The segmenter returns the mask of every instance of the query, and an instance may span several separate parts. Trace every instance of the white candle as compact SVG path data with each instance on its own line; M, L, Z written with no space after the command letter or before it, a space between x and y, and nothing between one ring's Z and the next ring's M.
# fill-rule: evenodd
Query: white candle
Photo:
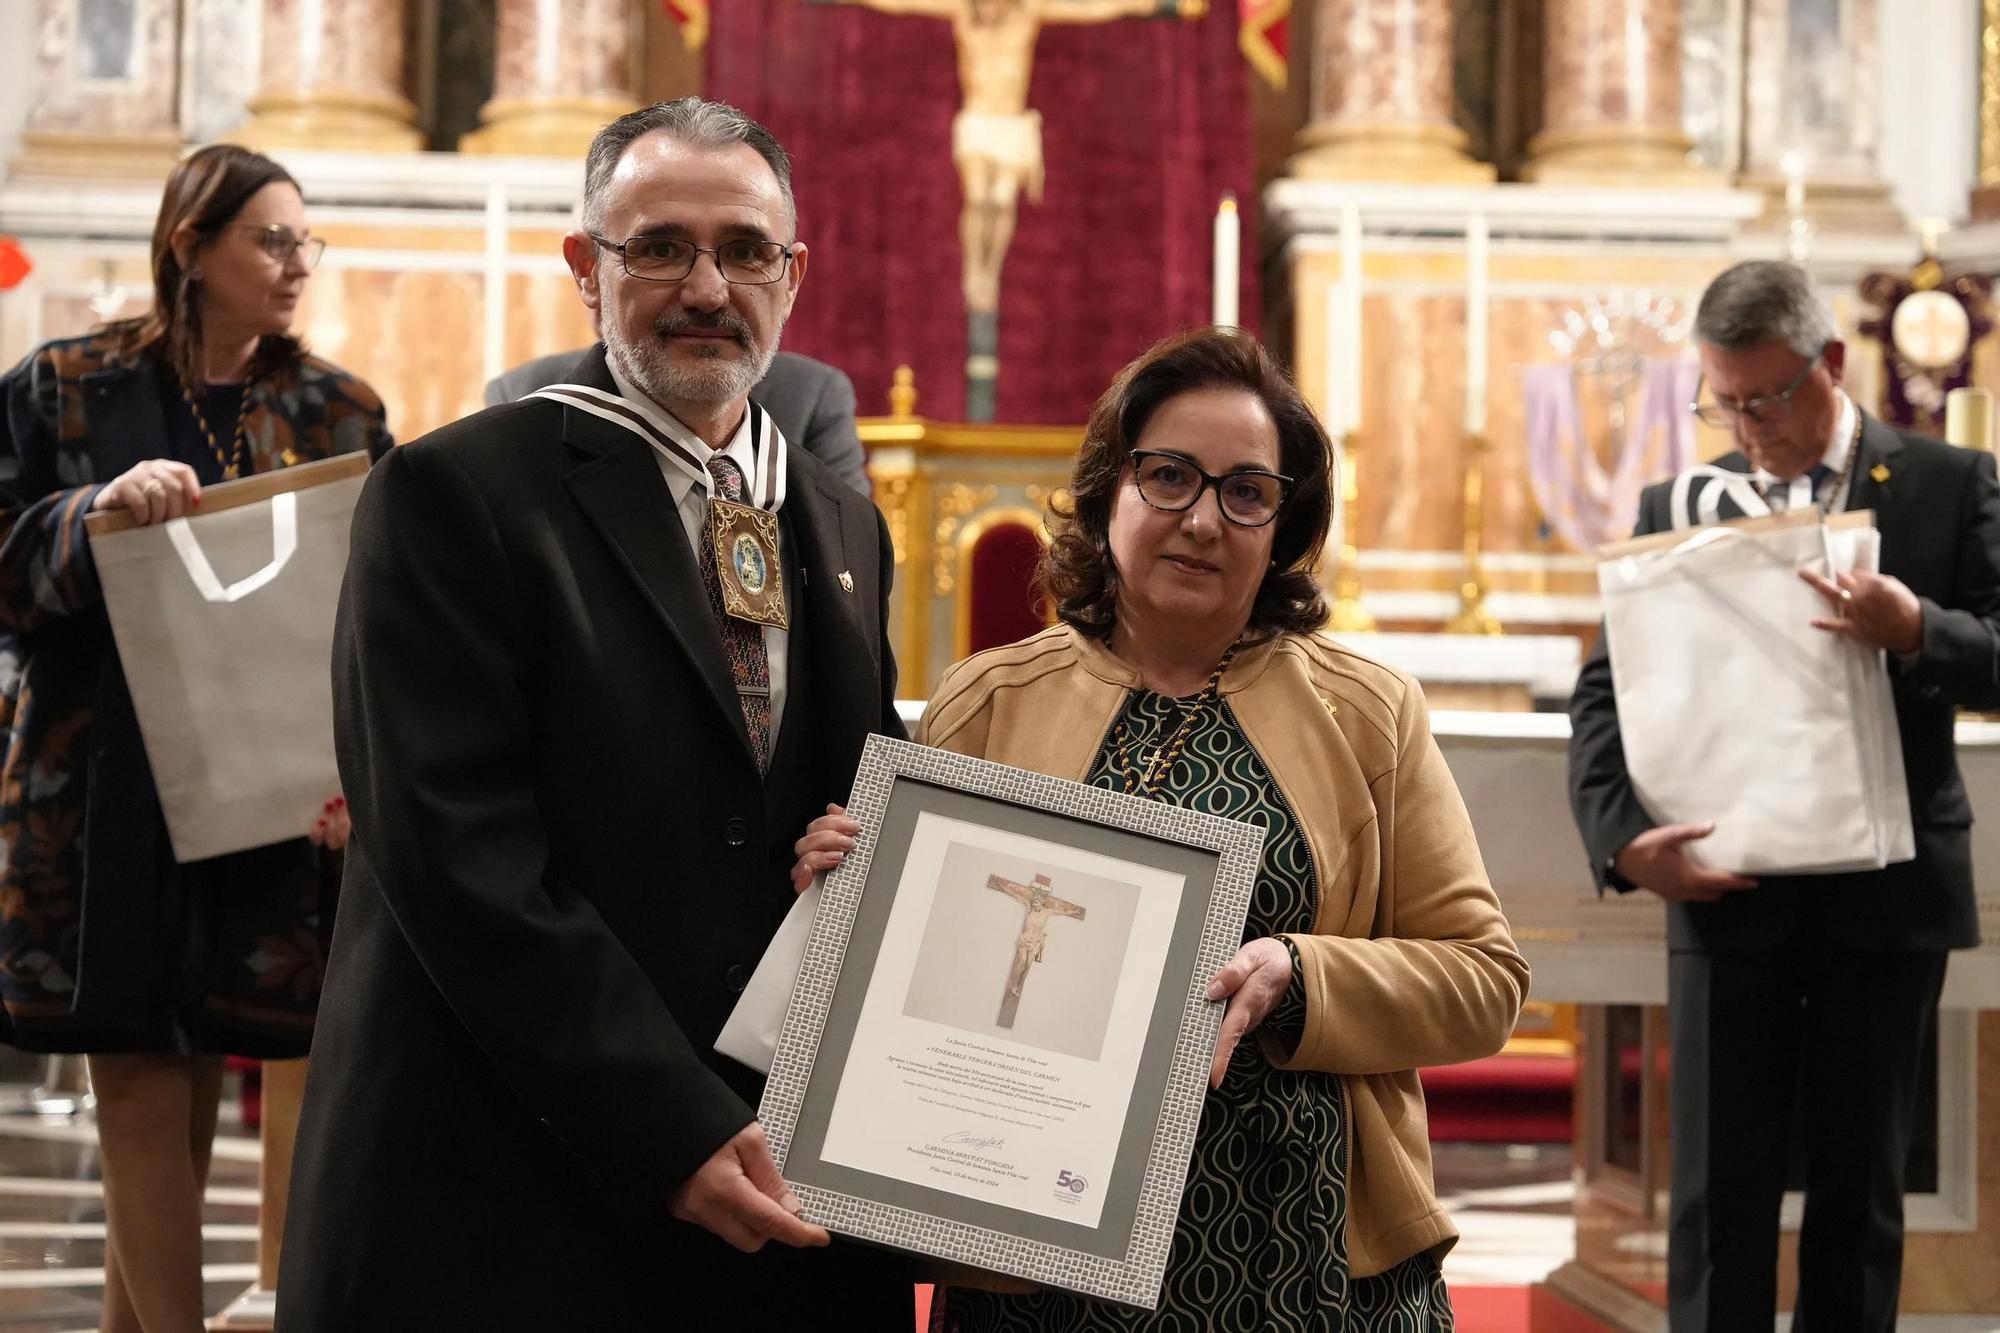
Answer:
M1350 202L1342 206L1340 233L1341 258L1340 317L1339 323L1341 336L1340 373L1330 414L1336 440L1359 430L1362 422L1362 345L1363 323L1362 286L1362 229L1359 206Z
M1212 323L1218 326L1235 327L1239 325L1240 251L1241 222L1234 194L1224 193L1216 213L1213 228Z
M1468 436L1482 436L1486 430L1490 303L1490 227L1485 213L1475 213L1469 217L1467 227L1467 271L1465 347L1466 351L1464 427Z

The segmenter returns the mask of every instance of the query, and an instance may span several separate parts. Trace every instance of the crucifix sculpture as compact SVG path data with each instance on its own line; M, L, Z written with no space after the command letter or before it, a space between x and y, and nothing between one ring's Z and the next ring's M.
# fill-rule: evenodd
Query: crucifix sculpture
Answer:
M1032 885L1022 885L998 875L989 875L986 887L1009 895L1024 905L1026 913L1015 947L1015 951L997 1021L999 1027L1013 1027L1028 969L1042 959L1048 922L1052 917L1063 916L1082 921L1085 917L1085 908L1052 895L1048 876L1037 874Z
M949 19L957 47L962 105L953 122L952 154L964 191L960 227L963 256L962 286L968 314L967 417L974 422L993 419L998 367L997 324L1002 266L1015 229L1019 196L1025 189L1031 202L1040 203L1044 179L1040 114L1026 106L1036 40L1044 23L1094 23L1147 15L1199 17L1206 13L1207 0L844 0L891 14Z

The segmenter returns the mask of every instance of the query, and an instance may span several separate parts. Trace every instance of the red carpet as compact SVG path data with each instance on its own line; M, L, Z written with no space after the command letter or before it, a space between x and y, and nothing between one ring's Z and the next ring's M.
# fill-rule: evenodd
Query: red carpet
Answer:
M1530 1295L1527 1287L1497 1287L1455 1286L1450 1290L1457 1333L1530 1333ZM916 1333L926 1333L931 1302L931 1287L924 1285L916 1288Z

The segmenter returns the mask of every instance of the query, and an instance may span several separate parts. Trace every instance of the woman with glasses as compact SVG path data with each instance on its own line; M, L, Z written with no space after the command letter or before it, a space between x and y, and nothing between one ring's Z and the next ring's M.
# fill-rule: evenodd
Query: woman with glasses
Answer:
M1211 328L1164 341L1122 371L1095 409L1039 575L1063 622L1023 642L977 655L948 671L927 708L919 738L943 748L1262 825L1267 841L1242 948L1212 981L1210 996L1227 1004L1159 1308L1151 1313L1058 1291L941 1290L935 1327L955 1333L1044 1330L1446 1330L1453 1322L1438 1262L1457 1234L1434 1197L1418 1068L1490 1055L1509 1037L1529 979L1483 869L1467 814L1429 731L1424 701L1414 682L1316 634L1327 612L1314 572L1332 516L1331 445L1311 410L1254 339ZM858 826L835 812L815 822L798 845L795 887L843 857Z
M122 508L144 525L197 513L207 486L335 454L388 447L382 402L358 379L307 353L288 331L322 243L308 235L298 184L272 160L234 146L200 149L170 173L151 242L154 303L146 314L40 347L0 381L0 711L8 729L0 792L0 1037L27 1051L87 1053L97 1112L108 1226L103 1328L114 1333L183 1333L202 1324L200 1216L225 1054L282 1059L306 1055L326 952L321 886L334 883L347 818L335 792L317 823L294 841L187 865L175 864L84 529L88 513Z

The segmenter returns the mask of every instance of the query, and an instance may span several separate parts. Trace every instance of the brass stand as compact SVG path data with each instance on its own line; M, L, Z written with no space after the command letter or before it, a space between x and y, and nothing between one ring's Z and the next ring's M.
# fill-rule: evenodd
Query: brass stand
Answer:
M1484 514L1483 491L1484 459L1491 446L1483 434L1472 434L1466 438L1466 468L1464 480L1465 529L1464 542L1465 568L1460 588L1460 608L1444 627L1451 634L1497 636L1504 633L1501 625L1486 608L1487 584L1482 561Z
M1342 441L1340 455L1341 470L1339 504L1344 518L1342 528L1343 540L1338 550L1334 601L1327 625L1333 631L1347 633L1375 632L1376 621L1361 603L1362 587L1359 575L1357 542L1358 520L1357 514L1359 431L1349 431Z

